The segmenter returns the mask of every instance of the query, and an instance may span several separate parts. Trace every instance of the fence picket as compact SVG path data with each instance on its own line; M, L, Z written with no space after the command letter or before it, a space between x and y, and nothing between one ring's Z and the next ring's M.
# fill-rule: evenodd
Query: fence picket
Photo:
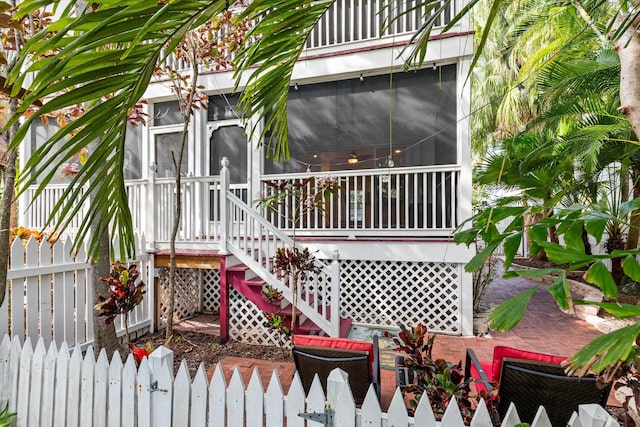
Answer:
M450 402L446 409L441 422L447 425L451 425L453 427L464 427L465 425L462 416L459 411L457 402L455 396L450 400Z
M25 312L26 330L26 336L32 340L32 344L35 344L35 340L39 335L38 318L40 309L38 300L39 296L38 276L30 276L25 280L26 290L26 303L24 308ZM26 268L38 267L38 246L37 242L33 236L31 236L26 247Z
M121 407L123 406L124 402L122 395L122 374L123 366L120 354L118 350L116 350L113 355L110 363L108 367L108 387L106 400L108 409L107 417L107 425L110 427L118 427L122 425Z
M548 416L544 407L540 406L536 414L532 423L532 427L553 427Z
M138 409L137 413L138 423L138 427L151 427L152 423L151 412L151 394L150 390L151 380L150 364L148 358L143 358L138 369L137 382L138 383L137 392Z
M80 406L81 396L80 392L81 388L82 362L83 364L80 348L75 346L69 362L68 374L69 376L68 397L66 405L67 417L67 426L72 427L78 427L80 420Z
M41 409L41 426L52 426L54 411L55 381L56 361L58 353L55 345L49 344L49 349L46 354L44 362Z
M159 370L154 368L153 364L149 365L152 369L152 382L157 382L157 391L150 391L151 397L151 411L152 423L153 427L171 426L172 416L171 417L173 394L173 363L169 364L164 361L160 364Z
M28 426L29 392L31 365L33 353L32 347L30 342L28 339L24 344L20 354L20 362L18 378L18 390L17 411L18 415L16 421L16 426Z
M64 325L65 313L64 302L65 298L64 291L64 273L61 272L53 274L53 339L56 343L67 342L64 338ZM59 265L64 264L63 246L62 242L59 240L53 244L53 265Z
M93 400L93 427L106 427L107 423L107 417L111 414L107 412L107 408L109 380L109 364L105 349L103 348L100 352L95 366L94 381L93 385L94 389Z
M217 366L209 386L204 365L200 365L192 383L186 363L182 362L174 381L169 362L173 355L165 348L160 348L153 363L144 358L137 371L131 354L123 366L117 351L109 364L106 353L102 350L96 362L91 346L83 360L79 346L75 346L71 357L65 342L58 349L55 343L50 344L48 351L42 338L33 349L29 339L22 348L18 336L11 340L5 335L0 342L0 400L9 399L10 411L17 411L16 426L115 426L136 427L194 425L211 425L232 427L245 425L275 427L316 426L316 422L305 422L297 414L305 410L304 390L297 373L285 398L276 370L272 373L266 394L257 369L253 373L246 389L239 370L235 368L230 383L227 388L221 366ZM436 422L426 397L420 400L413 419L408 416L401 392L396 390L387 414L382 412L374 390L371 386L360 410L356 410L349 385L342 373L336 369L331 375L334 400L330 408L334 410L334 426L362 427L366 426L423 427L462 427L462 418L455 399L450 402L441 421ZM581 405L569 422L572 427L617 426L616 422L602 407L595 405ZM306 412L323 413L327 403L320 382L316 376L306 399ZM486 406L481 401L471 422L471 427L492 426ZM502 422L503 427L514 427L521 420L512 404ZM540 407L531 427L550 427L549 418L545 409Z
M491 426L492 424L491 418L485 403L484 399L481 399L477 407L472 420L469 427L476 427ZM435 419L433 424L435 427Z
M64 341L57 354L55 372L55 389L53 426L62 426L66 425L67 417L67 402L68 394L67 386L69 382L68 368L70 360L69 352L66 344ZM55 347L55 343L51 343L51 347Z
M91 298L91 293L86 284L86 270L82 269L77 269L75 273L75 300L76 316L75 323L76 343L81 344L87 341L87 334L85 312L84 307L88 307L92 308L94 303L95 299ZM85 246L83 243L75 257L75 259L83 260L86 259L86 253ZM89 315L91 315L91 310L89 310Z
M63 321L64 323L64 339L69 343L79 344L75 336L75 317L76 315L74 281L75 283L75 271L66 271L64 275L63 283L64 307L65 312ZM67 239L63 246L63 263L72 263L73 261L71 254L72 247L70 239Z
M89 399L89 396L93 396L94 384L95 361L93 348L91 346L86 350L84 359L81 366L80 389L80 426L89 426L92 424L93 416L93 399Z
M227 391L227 397L228 427L244 427L244 404L245 398L244 393L245 387L238 367L235 367Z
M42 274L40 277L39 296L40 304L39 308L40 336L44 339L45 345L50 346L53 336L53 332L51 327L52 323L52 274ZM52 261L52 254L51 245L47 239L43 239L37 249L39 252L39 266L50 266Z
M388 418L388 425L399 426L408 426L409 421L405 406L404 400L402 395L399 389L396 389L389 407L387 412Z
M375 390L372 385L370 386L360 410L360 425L364 426L381 427L382 413Z
M246 407L251 409L251 411L247 411L246 421L246 425L250 426L261 427L263 426L264 403L264 391L257 366L253 371L248 385L246 391Z
M209 414L208 412L209 427L224 427L226 422L226 382L223 373L223 369L220 363L218 363L215 369L209 388Z
M285 411L288 427L304 427L304 419L297 414L305 412L305 394L303 386L298 376L295 376L288 391L285 403Z
M33 354L31 364L31 374L29 389L29 395L32 399L29 399L29 406L28 425L33 426L40 426L40 411L42 403L42 386L43 380L44 360L46 353L44 343L42 339L39 339Z
M190 393L190 385L191 381L185 359L182 360L174 382L173 417L173 421L172 426L178 427L183 426L187 427L189 423Z
M132 355L129 354L122 371L122 383L121 392L122 397L120 424L113 424L114 426L129 427L134 427L138 425L137 420L137 416L135 403L136 389L136 380L137 376L135 362Z
M316 375L313 380L307 397L307 407L306 411L309 412L323 413L325 408L325 396L319 377ZM323 424L318 422L310 421L306 424L310 427L316 427L323 426ZM299 374L298 376L297 370L294 376L294 380L300 381Z
M0 384L4 384L6 387L0 387L0 405L2 405L10 399L10 387L6 386L10 384L11 370L9 365L10 361L11 342L9 339L8 335L5 334L0 342Z
M265 397L265 405L266 427L284 427L284 418L283 392L281 384L278 377L274 371L272 374Z
M25 292L24 287L24 280L16 279L11 280L10 298L8 298L11 303L11 335L14 336L25 337L25 324L24 311L25 305L24 296ZM19 239L15 239L11 248L11 258L12 262L11 267L12 270L20 270L24 269L24 258L25 256L23 242Z
M203 363L200 363L191 387L191 405L189 417L189 425L196 426L206 426L207 407L208 383L205 369Z
M521 422L515 406L511 403L508 408L503 419L502 424L506 427L512 427L520 423Z
M348 376L345 376L343 371L338 368L333 370L329 375L327 382L327 400L330 401L329 396L330 382L335 381L334 385L336 388L336 401L332 405L335 411L334 418L334 423L336 427L355 427L356 411L356 407L348 381ZM400 424L399 423L398 427L405 426Z
M9 368L10 372L9 383L10 392L9 409L10 412L17 412L18 392L18 376L22 349L20 344L20 340L16 337L12 343L9 355Z

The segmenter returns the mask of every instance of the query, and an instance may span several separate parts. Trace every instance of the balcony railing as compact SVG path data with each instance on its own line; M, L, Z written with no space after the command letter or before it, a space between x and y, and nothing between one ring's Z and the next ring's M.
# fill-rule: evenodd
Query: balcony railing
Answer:
M334 46L338 46L342 44L372 40L395 36L412 34L418 30L428 16L427 7L418 0L337 0L320 20L312 31L307 41L306 48L311 49ZM457 1L453 1L448 5L436 23L436 27L441 27L449 23L457 11ZM169 55L163 63L176 70L181 70L187 68L187 64L173 55ZM222 38L224 29L222 29L212 36Z
M428 15L425 5L418 5L419 0L337 0L321 19L311 33L307 43L309 49L336 45L358 41L378 39L383 37L414 33L422 24ZM451 2L449 6L437 21L436 26L442 26L450 22L451 18L455 13L455 2Z
M314 174L312 181L309 174L285 175L263 177L262 193L267 196L273 193L275 184L292 180L300 186L305 183L301 190L303 194L315 194L318 179L330 176L340 181L342 189L337 196L329 200L324 213L307 209L295 225L298 233L358 235L398 235L404 232L407 236L426 235L446 235L459 225L458 205L460 166L430 166L424 167L363 170ZM291 198L276 209L263 212L268 219L282 229L293 230L299 199Z
M336 196L328 201L324 214L314 210L306 210L294 227L299 235L338 236L402 236L409 237L448 236L459 224L460 216L458 212L460 167L454 165L333 172L318 174L293 174L262 176L262 194L269 195L273 188L266 182L277 183L287 181L306 184L301 190L307 194L312 194L319 178L331 177L340 181L342 188ZM216 176L206 177L186 177L182 179L182 217L176 241L183 246L218 245L220 236L220 179ZM171 178L155 179L152 195L147 192L152 188L148 180L127 181L126 185L134 228L147 234L148 243L162 245L169 243L176 203L175 181ZM32 199L36 188L28 189L26 201L30 202L21 219L22 225L43 230L49 214L66 185L50 185L38 198ZM275 209L261 211L264 218L286 232L294 231L293 213L297 208L298 199L292 198ZM236 197L253 207L252 198L248 193L247 184L231 186ZM86 209L82 209L70 223L66 231L73 234L79 226ZM232 219L240 227L241 218Z

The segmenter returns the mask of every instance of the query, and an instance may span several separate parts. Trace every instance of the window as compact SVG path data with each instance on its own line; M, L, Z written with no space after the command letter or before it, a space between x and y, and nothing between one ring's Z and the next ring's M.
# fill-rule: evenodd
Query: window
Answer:
M390 154L395 167L448 164L456 164L457 146L456 65L449 65L433 70L429 68L415 72L395 73L391 82L389 75L369 76L347 80L306 85L298 85L298 90L292 88L289 95L289 142L292 160L286 163L276 162L269 158L265 162L265 173L304 172L309 164L314 171L361 169L388 167ZM359 161L350 162L354 154Z

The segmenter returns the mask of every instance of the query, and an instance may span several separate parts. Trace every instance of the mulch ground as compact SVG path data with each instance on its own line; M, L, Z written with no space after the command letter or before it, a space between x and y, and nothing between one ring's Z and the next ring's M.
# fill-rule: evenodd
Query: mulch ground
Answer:
M186 360L192 379L200 364L203 362L206 370L224 358L230 356L252 359L259 359L282 362L293 362L290 351L272 346L251 345L231 340L223 344L217 336L195 332L181 331L174 331L173 339L166 345L165 330L150 334L146 334L133 341L137 347L144 347L150 344L154 350L163 344L174 352L174 373L177 371L182 360Z

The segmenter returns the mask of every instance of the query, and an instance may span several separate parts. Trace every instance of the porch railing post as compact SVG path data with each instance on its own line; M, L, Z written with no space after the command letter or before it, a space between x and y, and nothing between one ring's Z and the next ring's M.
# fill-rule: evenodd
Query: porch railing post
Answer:
M331 271L331 304L330 308L331 330L331 337L340 337L340 272L339 253L337 249L334 249L332 254Z
M220 191L220 245L219 254L228 254L227 246L228 230L228 213L227 194L229 190L230 176L228 167L229 165L229 161L227 157L223 157L221 161L220 182L221 180Z

